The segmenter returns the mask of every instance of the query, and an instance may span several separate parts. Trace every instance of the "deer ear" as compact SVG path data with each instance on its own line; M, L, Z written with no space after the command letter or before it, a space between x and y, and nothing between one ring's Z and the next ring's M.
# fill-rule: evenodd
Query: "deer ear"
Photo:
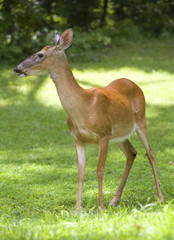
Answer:
M60 46L63 50L67 48L71 45L73 37L73 33L72 29L68 29L64 31L60 37Z
M55 46L57 46L59 44L60 38L60 33L58 32L57 31L54 37Z

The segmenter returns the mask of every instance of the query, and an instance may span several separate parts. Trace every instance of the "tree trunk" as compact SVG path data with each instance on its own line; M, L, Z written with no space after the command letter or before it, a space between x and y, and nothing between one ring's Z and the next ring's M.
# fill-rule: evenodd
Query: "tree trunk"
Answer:
M101 24L100 24L102 28L106 23L106 19L108 4L108 0L104 0L103 13L101 19Z

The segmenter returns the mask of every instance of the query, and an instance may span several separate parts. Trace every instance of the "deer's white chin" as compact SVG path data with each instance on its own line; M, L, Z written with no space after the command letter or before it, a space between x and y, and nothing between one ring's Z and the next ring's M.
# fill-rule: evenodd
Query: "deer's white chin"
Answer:
M26 77L27 75L23 73L18 75L20 77Z
M27 74L28 75L47 75L49 73L47 71L43 71L37 70L39 71L36 70L34 71L32 71Z
M17 77L25 77L29 74L27 72L24 72L16 74L19 76Z

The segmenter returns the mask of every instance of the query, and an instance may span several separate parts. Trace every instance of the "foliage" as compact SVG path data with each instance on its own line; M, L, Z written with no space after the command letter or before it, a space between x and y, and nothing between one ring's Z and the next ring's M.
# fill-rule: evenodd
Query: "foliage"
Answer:
M71 27L78 32L82 32L81 36L84 42L77 40L77 46L82 50L81 55L86 50L102 47L114 42L115 37L111 38L111 30L117 36L128 39L129 38L137 39L141 35L159 37L161 34L167 38L173 34L174 24L174 3L170 0L155 0L151 1L127 0L82 0L36 0L0 0L0 34L1 38L0 53L0 58L4 61L11 62L17 57L22 55L25 57L48 43L45 41L52 31L57 29L62 32L66 28ZM110 29L110 31L105 32L105 29Z
M100 56L99 55L100 51L104 49L105 49L106 52L111 46L115 46L127 44L127 40L132 41L132 40L137 42L142 40L142 38L138 31L138 29L133 25L132 21L127 19L128 20L123 20L120 25L118 24L113 28L105 27L99 28L94 31L86 32L78 32L74 31L75 34L72 46L71 47L71 51L70 58L76 61L80 60L81 61L85 61L88 59L92 60L96 62L99 61ZM95 51L95 56L94 53L94 49Z
M111 46L107 49L99 49L100 55L100 61L73 62L72 67L74 73L79 82L83 87L104 86L114 79L121 77L126 77L136 82L143 90L146 96L147 108L146 114L149 138L156 160L156 166L165 200L163 204L157 202L156 190L152 170L141 143L135 135L130 140L135 147L138 153L124 190L121 202L118 207L111 209L108 205L114 195L119 183L125 167L125 158L121 151L114 144L110 144L108 156L106 163L103 187L104 203L106 210L103 214L97 207L97 193L98 189L96 174L98 147L94 145L87 146L87 158L82 206L84 211L77 217L73 217L77 188L77 164L74 144L65 122L66 115L58 99L54 85L48 77L36 77L18 78L12 73L15 65L1 66L0 91L0 181L0 205L0 239L16 240L86 239L148 240L172 239L174 234L174 194L173 190L174 184L173 165L168 163L173 163L174 150L173 143L174 126L173 122L174 116L174 98L173 91L174 85L173 78L174 72L173 44L154 40L150 42L128 42L122 46L115 47ZM70 55L73 48L69 48ZM97 50L92 53L95 55Z

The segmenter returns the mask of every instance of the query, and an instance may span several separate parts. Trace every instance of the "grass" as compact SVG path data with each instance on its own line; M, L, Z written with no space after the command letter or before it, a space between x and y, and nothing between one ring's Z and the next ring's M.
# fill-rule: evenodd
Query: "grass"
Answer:
M96 173L98 146L92 145L87 146L87 159L83 197L83 211L78 217L73 217L77 188L77 164L75 150L72 138L65 123L66 115L59 101L54 85L48 77L38 77L18 78L13 75L13 66L1 66L0 73L0 174L0 239L52 240L59 239L112 239L116 240L135 239L174 239L174 166L169 162L174 163L174 96L173 92L174 86L174 53L172 44L155 41L140 43L129 43L123 47L113 47L96 54L97 63L92 61L71 63L73 71L80 84L86 88L93 86L103 86L115 79L121 77L130 78L142 88L146 96L147 108L147 122L150 142L155 155L157 169L165 202L161 204L157 201L156 190L151 168L142 146L137 137L133 136L131 141L137 150L138 155L133 166L123 193L122 200L117 208L111 209L108 205L114 195L123 174L125 163L125 157L114 143L110 144L108 157L106 162L103 191L106 210L103 214L97 207L97 180Z

